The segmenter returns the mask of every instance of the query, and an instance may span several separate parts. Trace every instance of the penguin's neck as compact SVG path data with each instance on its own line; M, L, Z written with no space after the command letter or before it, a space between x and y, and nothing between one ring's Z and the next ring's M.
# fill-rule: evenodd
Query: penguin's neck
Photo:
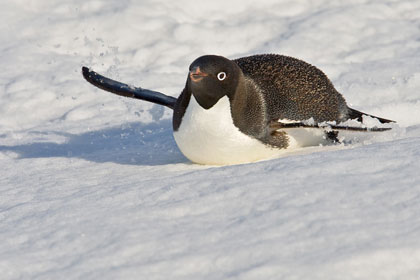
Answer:
M258 140L243 133L234 125L232 117L230 101L227 96L222 97L214 106L207 110L201 107L197 102L194 96L192 95L181 122L178 130L174 132L174 137L180 149L184 155L192 161L197 163L219 165L243 163L256 161L273 157L278 155L279 149L274 149L264 144Z

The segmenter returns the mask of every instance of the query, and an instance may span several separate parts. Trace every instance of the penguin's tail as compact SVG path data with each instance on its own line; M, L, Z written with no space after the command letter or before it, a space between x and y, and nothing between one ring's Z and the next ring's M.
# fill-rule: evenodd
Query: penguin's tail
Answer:
M378 122L385 123L391 123L396 121L382 118L368 114L364 113L354 109L348 107L348 113L349 119L356 119L360 122L361 122L364 120L362 119L363 115L371 117L376 119L380 121Z

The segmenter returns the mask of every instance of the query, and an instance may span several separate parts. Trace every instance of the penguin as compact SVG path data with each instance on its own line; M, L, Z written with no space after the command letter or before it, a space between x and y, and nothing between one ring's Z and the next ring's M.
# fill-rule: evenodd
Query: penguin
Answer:
M374 118L381 123L389 123L394 121L370 115L348 107L344 98L334 87L331 81L321 70L310 64L296 58L274 54L261 54L231 60L222 56L212 55L204 55L191 62L185 86L178 99L159 92L133 87L104 77L86 67L82 68L83 75L87 81L100 88L120 95L149 101L174 109L172 124L174 138L182 153L193 162L201 164L220 165L239 164L274 158L298 147L315 146L339 141L337 137L340 130L355 131L385 131L391 128L368 128L359 126L353 127L339 125L349 120L355 120L362 124L364 115Z

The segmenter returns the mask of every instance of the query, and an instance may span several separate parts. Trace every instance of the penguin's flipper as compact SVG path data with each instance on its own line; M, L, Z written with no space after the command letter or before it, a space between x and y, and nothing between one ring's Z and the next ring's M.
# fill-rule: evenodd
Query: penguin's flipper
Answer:
M381 132L390 130L393 128L385 127L387 128L381 127L362 127L348 126L329 124L324 125L316 124L307 124L303 122L282 123L276 120L269 122L269 127L270 131L279 130L279 129L300 128L313 128L320 129L343 130L349 131L370 132Z
M377 119L379 122L384 123L390 123L395 122L395 121L382 118L378 117L368 114L364 113L354 109L348 107L349 120L350 119L355 119L362 123L363 119L363 115L371 117Z
M106 91L122 96L134 98L143 100L155 103L161 105L166 106L173 109L178 98L171 97L159 92L132 86L107 78L95 72L90 70L86 67L82 67L82 72L83 76L88 82L97 87Z

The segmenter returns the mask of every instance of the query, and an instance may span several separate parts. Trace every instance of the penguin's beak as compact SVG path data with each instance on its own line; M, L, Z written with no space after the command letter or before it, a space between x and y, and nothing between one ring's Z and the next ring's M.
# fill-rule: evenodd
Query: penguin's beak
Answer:
M208 74L204 72L201 71L199 66L196 66L191 69L189 73L190 78L193 82L197 82L201 81L204 77L208 76Z

